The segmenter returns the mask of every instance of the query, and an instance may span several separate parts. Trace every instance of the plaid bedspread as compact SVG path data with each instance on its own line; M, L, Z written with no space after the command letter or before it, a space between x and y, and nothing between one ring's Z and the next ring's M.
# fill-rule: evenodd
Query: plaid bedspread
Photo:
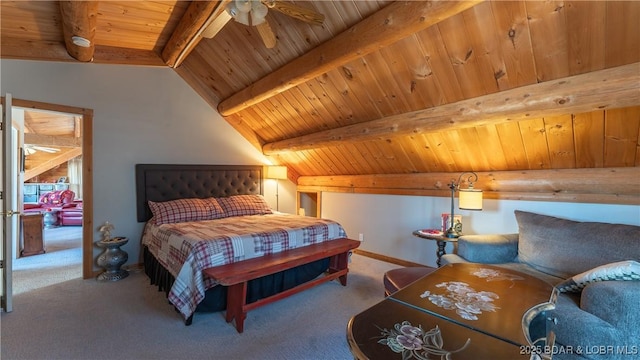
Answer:
M203 269L248 259L329 240L346 237L346 233L341 225L332 220L278 213L278 214L243 216L211 220L158 225L147 224L143 233L142 242L162 265L176 278L167 298L186 319L193 314L198 304L204 299L205 291L218 284L202 275Z

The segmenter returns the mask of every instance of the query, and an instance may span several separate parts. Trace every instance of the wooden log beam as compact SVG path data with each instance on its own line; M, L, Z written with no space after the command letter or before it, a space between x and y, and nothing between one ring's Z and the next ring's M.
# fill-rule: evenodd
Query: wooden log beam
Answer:
M479 178L474 187L483 190L484 199L582 202L640 205L640 184L636 181L640 174L640 167L624 167L622 168L605 168L538 170L482 172L477 172ZM419 174L401 174L342 176L301 176L298 180L298 191L316 191L406 195L451 197L447 185L453 179L457 179L460 173L421 173Z
M640 205L640 184L637 180L640 176L640 167L623 167L621 168L603 168L511 171L477 172L478 180L473 187L483 190L484 199L578 202ZM320 176L302 176L298 178L298 191L315 191L428 196L450 197L450 191L447 185L453 179L457 180L461 173L421 173L417 174L400 174ZM468 186L464 183L463 188Z
M70 136L59 136L45 135L30 133L24 133L24 140L25 144L38 145L43 146L66 147L82 147L82 142L80 137Z
M3 59L36 60L47 61L76 62L77 60L70 56L63 44L53 41L42 41L32 40L26 41L14 39L3 39L0 45L1 57Z
M157 53L151 50L133 49L108 46L96 46L93 62L103 64L119 64L130 65L153 66L166 66L164 62Z
M82 117L80 116L74 116L74 137L78 139L81 143L82 131Z
M71 57L63 45L57 42L43 41L20 41L13 39L3 40L1 46L1 55L2 59L15 59L45 61L72 62L78 62L75 58ZM154 51L148 50L140 50L96 45L92 63L109 64L122 64L165 67L166 65L162 59Z
M74 58L80 61L88 62L93 59L95 48L94 40L96 28L99 1L59 1L59 6L62 17L62 26L65 45L68 53ZM74 41L74 37L78 37L86 40L86 44L78 41Z
M350 142L385 139L389 137L450 130L454 128L471 127L550 116L588 112L598 110L627 107L640 105L640 62L627 65L588 73L527 86L435 107L328 130L263 145L263 154L270 155L290 151L297 151L332 146L345 142Z
M162 58L167 65L174 68L179 66L184 58L192 51L202 38L201 34L208 26L212 22L225 11L226 6L231 0L224 0L220 1L192 1L162 51Z
M481 1L399 1L391 4L333 38L292 61L249 86L221 102L218 107L218 111L224 116L228 116L285 91L342 65L385 47L397 41L438 23L444 20L474 6Z
M45 172L74 158L78 156L82 155L82 148L74 148L61 152L53 156L47 161L32 168L26 169L24 175L24 181L26 181Z

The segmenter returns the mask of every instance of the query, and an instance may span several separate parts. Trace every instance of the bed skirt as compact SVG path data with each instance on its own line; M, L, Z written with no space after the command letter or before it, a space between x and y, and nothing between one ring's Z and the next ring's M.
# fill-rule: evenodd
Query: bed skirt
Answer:
M303 265L271 275L249 281L247 287L247 303L251 303L294 287L298 285L314 279L324 273L329 268L329 258L325 258L308 264ZM164 291L167 297L175 279L157 260L148 250L146 246L143 247L145 273L150 279L150 283L157 286L159 291ZM205 291L205 299L196 307L196 312L214 312L221 311L226 309L226 303L227 287L219 285Z

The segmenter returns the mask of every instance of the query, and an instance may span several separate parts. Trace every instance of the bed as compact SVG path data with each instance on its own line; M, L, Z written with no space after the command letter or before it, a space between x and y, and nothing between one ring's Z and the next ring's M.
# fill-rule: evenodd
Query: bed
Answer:
M335 221L275 212L271 210L262 197L262 166L230 165L184 165L138 164L136 168L136 198L138 222L146 222L141 240L145 271L153 285L157 285L160 292L164 291L169 301L184 318L187 325L191 324L194 313L220 311L226 308L226 287L216 284L213 280L201 274L204 269L254 258L312 244L346 237L344 229ZM330 265L327 258L248 282L247 304L273 295L309 281L324 273Z

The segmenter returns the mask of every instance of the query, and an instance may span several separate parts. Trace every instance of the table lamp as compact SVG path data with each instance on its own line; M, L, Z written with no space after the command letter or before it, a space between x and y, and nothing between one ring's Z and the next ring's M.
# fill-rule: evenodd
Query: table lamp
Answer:
M445 234L446 238L456 238L461 235L455 227L454 220L454 209L455 191L459 189L459 208L465 210L482 210L482 201L483 197L482 190L473 188L473 182L478 182L478 177L476 173L472 172L464 172L459 176L457 184L453 178L449 186L451 193L451 202L450 225ZM465 174L469 174L467 181L469 183L469 187L465 189L461 189L460 186L462 178Z

